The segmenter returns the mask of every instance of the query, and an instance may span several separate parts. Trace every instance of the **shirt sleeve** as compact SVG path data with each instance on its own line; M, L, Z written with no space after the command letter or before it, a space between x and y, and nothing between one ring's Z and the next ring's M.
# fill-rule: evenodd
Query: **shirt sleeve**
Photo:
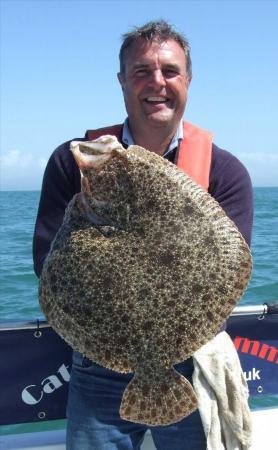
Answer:
M41 273L44 261L50 249L51 243L62 223L65 210L69 202L75 193L80 192L80 172L69 149L70 141L56 149L51 156L46 167L43 179L40 199L33 239L33 252L34 270L38 278Z
M253 220L253 191L250 177L244 165L234 156L230 153L217 147L213 143L212 154L212 160L210 173L209 192L218 202L228 216L235 224L250 247L251 241L252 228Z

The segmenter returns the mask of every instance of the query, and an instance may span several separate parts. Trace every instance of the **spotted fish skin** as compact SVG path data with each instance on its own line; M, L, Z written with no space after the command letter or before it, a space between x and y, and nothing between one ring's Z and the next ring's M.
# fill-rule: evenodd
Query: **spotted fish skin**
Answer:
M164 425L177 422L197 408L196 396L189 382L173 369L173 365L185 360L217 333L244 292L251 274L252 264L249 248L240 233L215 200L176 166L157 155L135 145L124 150L114 138L106 137L89 144L82 143L81 153L92 155L92 160L77 160L82 171L82 192L74 196L67 209L63 224L57 234L45 263L40 281L40 300L42 308L50 324L72 347L103 366L123 373L134 372L134 377L124 392L120 413L124 419L151 425ZM99 152L94 147L101 140L107 150L107 142L115 142L108 150Z

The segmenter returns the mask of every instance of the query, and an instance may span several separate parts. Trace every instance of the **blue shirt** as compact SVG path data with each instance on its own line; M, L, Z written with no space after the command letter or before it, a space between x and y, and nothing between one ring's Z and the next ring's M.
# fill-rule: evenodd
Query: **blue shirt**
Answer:
M172 139L168 148L166 151L163 155L164 158L169 159L170 155L175 151L179 144L179 143L183 138L183 121L181 120L178 127L176 132ZM128 123L128 118L126 118L126 119L123 126L122 139L123 143L127 146L132 145L134 145L134 140L131 134Z

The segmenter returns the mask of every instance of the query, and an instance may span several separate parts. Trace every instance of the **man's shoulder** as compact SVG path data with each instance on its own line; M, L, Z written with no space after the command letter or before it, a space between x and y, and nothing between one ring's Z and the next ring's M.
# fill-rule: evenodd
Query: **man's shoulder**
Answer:
M245 187L249 189L251 185L251 181L250 176L248 171L242 162L234 155L228 151L221 148L214 144L212 146L212 155L210 175L210 187L209 189L210 193L215 193L222 189L226 190L227 188L232 186L237 187L241 189L245 188Z
M86 131L85 135L85 139L88 140L92 140L97 138L101 136L101 135L108 134L116 136L118 140L121 140L124 124L122 123L118 123L120 124L108 125L100 128L90 129Z
M242 162L235 155L228 151L219 147L215 144L213 142L212 147L212 153L211 170L218 171L219 169L222 173L223 170L230 172L236 170L242 170L247 172L247 170Z
M221 148L214 143L212 143L212 156L214 160L218 163L222 163L226 161L229 161L235 158L236 158L232 153L222 148Z
M65 176L70 179L74 178L79 179L80 173L71 151L70 150L70 143L75 140L82 141L86 139L83 137L81 138L75 138L62 143L53 151L48 161L46 169L46 173L50 176L54 176L56 175L60 177Z
M72 153L69 152L71 142L76 141L84 141L87 139L83 136L81 139L80 137L74 138L64 142L57 147L55 149L52 154L53 157L60 158L65 158Z
M66 157L70 154L69 151L71 142L76 141L84 141L91 140L96 137L94 136L99 136L102 134L107 134L109 131L109 134L120 134L122 130L123 126L123 122L119 124L109 125L99 128L90 129L86 131L83 137L79 137L73 138L61 144L53 151L52 155L59 157L65 158Z

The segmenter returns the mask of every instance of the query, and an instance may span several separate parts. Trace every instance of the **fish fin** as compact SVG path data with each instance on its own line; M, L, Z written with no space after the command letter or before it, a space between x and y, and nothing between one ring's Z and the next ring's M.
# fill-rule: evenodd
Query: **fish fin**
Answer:
M151 426L168 425L179 421L193 412L197 409L197 399L193 389L189 381L175 370L172 368L167 370L161 382L155 380L151 384L147 384L146 381L135 374L134 378L129 383L124 392L122 402L120 408L120 415L122 419L138 423L146 424Z

